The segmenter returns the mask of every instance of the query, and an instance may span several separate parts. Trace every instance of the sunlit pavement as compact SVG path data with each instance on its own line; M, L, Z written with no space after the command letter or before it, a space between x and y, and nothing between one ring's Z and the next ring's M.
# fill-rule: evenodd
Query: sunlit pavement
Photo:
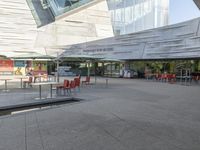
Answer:
M165 150L200 150L200 102L199 98L200 92L200 85L188 86L142 80L131 79L108 79L108 85L106 85L106 78L98 78L96 85L85 86L81 88L80 92L72 93L72 96L85 99L78 103L64 105L20 114L3 116L0 117L0 150L76 150ZM34 98L38 96L38 88L25 89L27 93L33 94L20 94L19 89L11 90L6 97L4 92L0 92L0 106L16 104L38 101ZM48 86L44 91L43 96L48 95ZM93 84L96 81L92 79Z

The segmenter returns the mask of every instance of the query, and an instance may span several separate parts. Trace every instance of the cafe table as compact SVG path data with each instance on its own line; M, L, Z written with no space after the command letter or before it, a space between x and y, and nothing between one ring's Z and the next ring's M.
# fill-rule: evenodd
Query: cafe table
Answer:
M23 79L27 79L27 77L25 76L16 76L15 79L20 79L20 88L23 88Z
M42 98L42 86L49 85L50 85L50 98L52 98L52 89L53 85L60 85L60 83L56 82L39 82L35 83L31 83L32 86L39 86L39 98L35 98L38 99L44 99L46 98Z
M9 89L7 87L7 81L9 80L13 80L10 78L1 78L0 80L4 81L5 83L4 82L4 87L3 92L9 92Z

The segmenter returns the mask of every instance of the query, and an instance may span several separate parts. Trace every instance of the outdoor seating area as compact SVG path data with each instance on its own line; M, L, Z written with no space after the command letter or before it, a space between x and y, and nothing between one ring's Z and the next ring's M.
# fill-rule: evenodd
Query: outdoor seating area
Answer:
M63 84L61 84L57 86L56 87L56 91L57 95L62 95L63 92L63 95L66 95L66 91L67 91L67 95L71 95L71 94L73 91L76 95L76 92L80 92L80 84L81 82L79 77L75 77L73 80L69 80L65 79L64 80Z
M165 73L163 74L146 74L145 76L146 80L150 80L155 81L168 83L175 84L175 83L178 84L186 85L199 84L199 76L195 75L191 75L193 74L186 76L187 75L182 75L170 74Z
M9 107L18 104L22 105L31 103L32 104L40 102L50 101L53 102L63 98L69 99L74 97L78 97L82 99L81 95L93 89L104 88L109 88L108 83L109 82L105 82L105 78L98 78L98 81L97 79L93 77L89 77L90 78L90 82L85 85L84 82L83 83L84 85L82 86L82 81L85 81L86 78L88 78L87 76L83 76L82 79L80 76L76 76L70 77L72 76L64 77L59 77L59 82L57 82L57 78L55 81L45 81L41 80L41 82L38 81L33 83L34 79L32 76L24 76L18 77L8 76L4 79L1 75L0 80L0 107L3 106ZM93 86L88 86L91 85Z
M152 79L151 80L163 82L174 83L176 82L176 74L168 74L164 73L166 74L145 74L145 78L148 80Z
M81 92L81 84L82 84L88 85L91 83L90 76L83 77L83 78L82 82L80 76L68 77L60 77L60 82L56 81L54 76L51 76L51 80L34 80L34 76L11 76L7 77L1 77L0 80L0 94L3 93L7 95L14 93L15 93L17 89L18 94L25 95L27 90L29 93L33 95L33 99L49 99L64 96L71 96L76 95ZM87 80L86 84L85 83L86 79ZM39 95L38 93L39 90Z
M143 63L145 69L144 70L144 78L147 80L156 81L166 83L170 83L184 85L199 85L199 78L200 76L199 69L200 64L198 60L178 60L172 61L168 60L170 61L154 61L156 62L150 61L146 63Z

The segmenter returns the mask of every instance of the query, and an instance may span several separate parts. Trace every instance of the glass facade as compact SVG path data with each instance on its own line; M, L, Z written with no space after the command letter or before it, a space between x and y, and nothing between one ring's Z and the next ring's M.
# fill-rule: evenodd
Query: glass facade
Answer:
M163 26L168 24L168 12L169 0L107 0L108 8L111 15L111 19L115 35L127 34L152 28ZM54 21L56 17L86 4L93 2L95 0L27 0L28 4L31 9L36 22L39 27L47 24Z
M108 1L108 5L110 12L113 26L114 32L117 35L122 34L126 34L144 30L147 29L154 28L166 25L168 24L168 12L169 0L106 0Z

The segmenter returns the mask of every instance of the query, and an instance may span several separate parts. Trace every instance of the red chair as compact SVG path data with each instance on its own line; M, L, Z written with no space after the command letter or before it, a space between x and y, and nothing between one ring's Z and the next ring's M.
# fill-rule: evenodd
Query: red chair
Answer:
M168 77L168 82L171 83L175 83L176 81L176 75L174 74L169 74Z
M70 84L71 89L72 89L76 88L76 84L74 80L72 80Z
M67 81L69 82L64 86L63 90L64 88L64 96L66 94L65 91L66 89L67 91L67 93L70 94L72 93L72 89L74 89L75 92L76 85L74 80L70 81L72 82Z
M75 78L77 78L81 79L81 75L80 74Z
M65 93L65 89L69 86L69 80L64 80L64 81L63 85L56 86L56 93L58 94L60 90L60 94L62 89L63 89Z
M74 78L75 84L75 85L78 89L80 92L80 78Z
M86 76L86 79L82 81L82 86L83 84L88 85L90 82L90 76Z
M172 79L172 74L167 74L167 80L169 83Z
M161 74L161 79L162 83L164 80L166 82L168 78L167 79L167 74Z
M68 79L66 83L64 83L63 91L64 89L64 95L66 95L66 89L68 94L71 93L70 83Z
M161 75L157 73L155 76L156 81L160 80L161 76Z
M72 88L74 91L75 92L76 85L74 80L72 80L69 85L70 86L66 88L69 90L70 94L72 93Z
M26 84L27 85L31 87L33 86L31 84L33 80L33 77L29 77L28 81L23 81L23 87L26 88Z
M197 75L193 76L192 75L192 79L197 82L199 80L199 76Z

